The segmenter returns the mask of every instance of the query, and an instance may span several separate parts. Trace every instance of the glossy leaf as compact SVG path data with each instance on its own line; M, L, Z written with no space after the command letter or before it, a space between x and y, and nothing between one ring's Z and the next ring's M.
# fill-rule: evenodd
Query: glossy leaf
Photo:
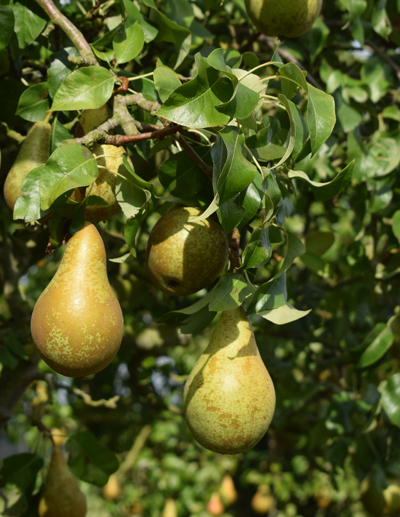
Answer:
M294 307L290 304L286 302L284 305L275 309L263 311L257 313L265 319L270 321L275 324L280 325L287 324L302 318L308 315L311 311L311 309L304 311L299 310Z
M7 6L1 5L0 8L0 51L6 48L11 38L14 31L14 16L13 9Z
M398 427L400 427L400 373L395 373L385 384L382 393L382 405L391 422Z
M253 290L242 275L238 274L225 274L220 279L213 291L213 294L208 308L212 311L217 311L232 310L242 305L247 297L252 294Z
M34 122L43 120L47 114L49 107L49 100L48 83L44 82L32 86L23 92L19 100L16 114L29 121Z

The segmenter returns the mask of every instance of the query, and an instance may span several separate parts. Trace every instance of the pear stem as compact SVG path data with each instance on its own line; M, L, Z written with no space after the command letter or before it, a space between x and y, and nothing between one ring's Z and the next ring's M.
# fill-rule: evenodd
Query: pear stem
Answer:
M233 272L240 267L240 234L239 229L235 228L232 233L231 239L229 245L229 255L230 267Z

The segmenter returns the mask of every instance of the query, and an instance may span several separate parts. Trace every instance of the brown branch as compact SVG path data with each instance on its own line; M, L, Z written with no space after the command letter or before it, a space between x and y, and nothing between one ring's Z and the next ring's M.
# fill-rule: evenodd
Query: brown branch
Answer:
M236 227L232 232L232 236L229 245L229 255L230 267L233 272L240 267L240 235L239 231Z
M51 0L35 0L42 7L49 17L53 25L59 26L69 38L76 48L83 59L88 61L92 65L100 66L90 46L83 35L71 21L66 18Z
M316 79L306 69L297 58L292 55L287 49L278 48L279 54L286 60L295 64L302 70L307 71L306 79L314 86L319 89L323 89ZM262 34L259 38L262 42L266 43L272 50L275 44L274 40Z
M205 163L202 159L181 134L178 133L174 138L177 140L185 151L199 167L205 174L210 181L212 181L212 175L213 169Z
M176 125L150 132L136 134L134 135L107 135L105 138L106 143L111 145L120 146L133 142L141 141L149 139L162 139L177 132L183 128L178 125Z
M121 81L121 85L115 90L114 89L113 95L115 95L119 93L128 91L129 87L129 79L126 77L119 77L117 78Z

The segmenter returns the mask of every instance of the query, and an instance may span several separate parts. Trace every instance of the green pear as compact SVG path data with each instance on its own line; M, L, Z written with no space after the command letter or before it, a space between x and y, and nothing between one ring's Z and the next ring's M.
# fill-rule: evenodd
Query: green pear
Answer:
M99 173L98 177L92 186L87 187L86 192L86 219L92 222L96 222L108 220L118 214L121 209L116 197L115 192L117 181L117 175L122 169L126 170L123 161L122 155L126 152L124 148L111 145L102 144L102 145L97 144L90 151L96 156L106 155L98 159ZM96 204L98 198L101 198L103 204ZM128 159L133 169L133 163Z
M388 486L383 492L384 502L385 502L383 510L383 515L399 515L400 511L400 486L395 482L391 482Z
M102 492L104 497L109 500L117 500L119 497L121 493L121 487L117 478L116 474L111 474L106 485L103 487Z
M227 263L229 245L227 237L219 223L210 218L199 221L193 222L202 212L201 208L191 207L182 207L168 212L161 217L153 228L149 236L146 254L146 264L152 280L159 289L172 296L182 296L191 294L207 286L222 273Z
M290 38L295 38L301 36L309 30L319 15L322 5L322 0L245 0L246 9L249 16L259 31L270 37L276 36Z
M86 500L69 471L62 452L59 448L55 446L53 452L47 476L43 487L38 509L39 517L85 517L87 509Z
M83 377L100 371L106 367L115 356L121 344L123 332L123 317L119 303L113 292L107 277L105 248L101 236L93 224L85 222L84 228L75 234L69 241L57 272L36 303L31 320L31 331L33 340L42 359L57 373L72 377Z
M31 170L47 162L50 155L50 148L51 126L48 122L40 121L34 124L28 133L20 148L15 161L6 178L4 186L4 197L9 208L13 211L18 197L22 194L21 187L24 179Z
M169 498L165 501L165 505L161 517L178 517L178 514L175 500L171 498Z
M223 312L214 330L210 343L197 362L189 376L184 389L184 413L189 428L195 438L201 445L214 452L226 454L235 454L247 451L256 445L268 429L274 413L275 405L275 390L269 374L260 356L251 325L242 307Z
M376 485L371 477L367 477L362 481L360 489L360 498L362 502L364 507L367 512L376 517L382 517L383 513L383 509L385 504L385 500L383 494L383 490Z
M106 104L101 107L94 109L86 109L82 110L78 123L75 130L75 138L79 138L85 135L95 129L102 124L108 120L108 108Z
M226 474L223 479L219 492L221 496L222 501L225 506L229 506L233 504L237 499L238 495L232 478L230 475Z
M256 513L261 515L266 514L275 506L275 498L271 495L269 487L266 485L260 485L257 491L254 495L251 501L252 508Z

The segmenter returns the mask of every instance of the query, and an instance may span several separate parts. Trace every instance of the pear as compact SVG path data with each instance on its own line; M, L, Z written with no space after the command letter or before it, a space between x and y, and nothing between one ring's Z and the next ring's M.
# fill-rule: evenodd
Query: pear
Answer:
M201 208L193 207L182 207L168 212L161 217L153 228L149 236L146 254L146 264L151 278L156 286L165 293L174 296L182 296L191 294L207 286L222 273L227 263L229 246L227 237L219 223L210 218L199 221L193 222L202 212Z
M108 220L118 214L121 209L116 198L115 192L117 181L117 174L121 172L125 168L123 161L122 155L126 152L124 148L111 145L102 144L102 145L97 144L90 150L95 156L106 155L96 161L99 167L99 173L98 177L92 186L87 187L86 192L86 219L92 222L96 222ZM95 195L102 200L101 204L96 204L96 200ZM133 165L128 157L132 169Z
M382 489L377 486L371 477L367 477L362 481L360 489L360 498L362 502L365 509L370 514L377 517L382 517L385 501Z
M15 161L6 178L4 186L4 197L9 209L13 211L17 198L22 194L21 187L24 179L31 170L47 162L50 155L50 148L51 126L48 122L40 121L35 123L29 131L19 150Z
M219 516L223 514L224 512L224 507L221 500L220 496L218 492L213 492L207 506L207 512L213 516Z
M399 515L400 507L400 486L395 482L391 482L387 488L383 491L384 501L383 515Z
M102 492L104 497L109 500L114 500L118 499L121 493L121 488L116 475L115 474L111 474L106 485L103 488Z
M165 505L161 517L178 517L177 509L175 500L171 498L168 498L165 503Z
M84 109L81 113L78 123L75 130L75 137L79 138L85 135L95 129L102 124L108 120L108 108L106 104L101 107L94 109Z
M226 474L224 477L219 491L223 502L227 506L232 505L237 499L238 495L232 478L230 475Z
M73 377L82 377L101 371L113 360L120 346L123 333L123 317L119 303L112 290L107 277L105 248L101 237L93 224L86 222L83 229L76 233L69 241L57 272L36 303L31 320L31 331L33 340L42 359L57 373Z
M320 13L322 5L322 0L245 0L245 4L248 15L258 29L266 35L272 37L277 36L281 37L294 38L301 36L309 30Z
M214 330L210 343L197 362L189 376L184 389L184 413L189 428L195 438L201 445L214 452L226 454L235 454L247 451L256 445L266 432L272 419L275 407L275 393L273 384L259 353L251 325L243 309L239 308L223 312Z
M85 517L87 508L85 498L69 471L62 452L58 447L54 447L52 456L47 476L43 487L38 509L39 517Z
M257 491L253 497L251 503L252 508L256 513L261 514L267 514L275 505L275 499L270 493L269 487L265 485L260 485Z

